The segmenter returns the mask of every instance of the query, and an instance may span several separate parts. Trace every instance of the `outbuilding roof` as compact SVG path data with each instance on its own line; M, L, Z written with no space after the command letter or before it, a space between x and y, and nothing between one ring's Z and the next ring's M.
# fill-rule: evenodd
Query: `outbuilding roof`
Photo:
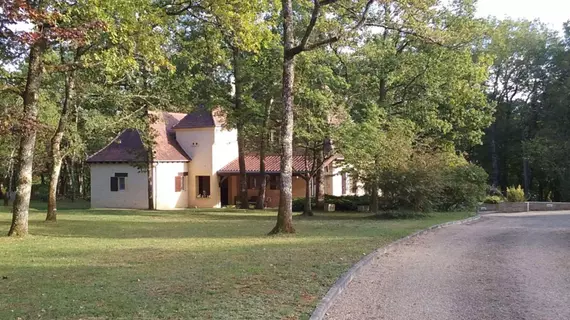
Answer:
M293 173L301 173L306 172L312 169L312 160L302 155L294 155L292 158ZM280 165L281 157L278 155L267 155L265 158L265 173L280 173ZM252 154L245 156L246 172L249 173L260 173L260 156ZM236 158L218 171L219 174L234 174L239 173L239 159ZM328 158L323 164L324 167L329 164L334 160L340 158L336 155Z
M173 127L181 121L188 114L157 111L159 112L150 112L153 122L151 126L155 141L154 150L154 161L190 161L191 159L176 141L175 134ZM148 157L141 138L139 131L132 129L127 129L122 132L106 146L89 157L86 161L90 163L105 162L146 162Z

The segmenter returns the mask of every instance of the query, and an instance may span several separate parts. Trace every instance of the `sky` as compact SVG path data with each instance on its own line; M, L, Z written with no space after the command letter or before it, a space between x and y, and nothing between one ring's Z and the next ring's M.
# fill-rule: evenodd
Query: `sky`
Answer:
M477 14L483 18L490 15L495 16L500 19L505 17L518 18L524 18L530 20L538 19L547 24L553 29L562 30L562 23L570 19L570 0L482 0L478 0L478 10Z

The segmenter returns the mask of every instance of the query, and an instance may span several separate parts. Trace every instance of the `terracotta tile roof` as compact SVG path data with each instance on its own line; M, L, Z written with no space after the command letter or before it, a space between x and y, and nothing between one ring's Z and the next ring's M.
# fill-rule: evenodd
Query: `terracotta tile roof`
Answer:
M225 126L226 122L226 116L224 112L220 108L216 108L211 111L204 108L199 108L193 112L188 114L183 118L174 127L174 129L189 129L193 128L216 127L220 127Z
M105 147L94 154L87 159L87 162L141 162L146 161L147 157L139 132L133 129L127 129L122 132Z
M191 159L181 147L176 140L173 128L176 125L187 115L183 113L156 112L152 112L153 115L157 116L157 120L150 126L154 129L155 139L155 154L154 156L156 161L187 161Z
M265 157L265 168L267 173L280 173L280 155L269 155ZM258 173L260 170L260 159L258 155L246 155L245 159L246 167L246 172L251 173ZM293 172L305 172L305 157L302 155L294 155L293 158ZM219 173L239 173L239 165L237 157L236 159L229 163L217 172ZM310 170L311 163L307 161L307 166Z
M176 140L173 128L178 122L186 116L186 114L180 113L158 112L152 112L150 113L158 118L151 126L154 130L155 140L155 161L189 161L191 159L180 146ZM105 147L88 158L86 162L142 162L147 161L147 157L139 132L133 129L126 129Z

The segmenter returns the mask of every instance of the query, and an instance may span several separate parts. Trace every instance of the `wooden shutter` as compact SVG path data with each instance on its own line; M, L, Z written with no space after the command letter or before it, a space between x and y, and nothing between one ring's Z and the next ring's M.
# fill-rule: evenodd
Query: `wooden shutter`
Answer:
M180 192L182 189L182 176L175 176L175 192Z
M118 178L116 177L110 177L110 191L114 192L118 191Z

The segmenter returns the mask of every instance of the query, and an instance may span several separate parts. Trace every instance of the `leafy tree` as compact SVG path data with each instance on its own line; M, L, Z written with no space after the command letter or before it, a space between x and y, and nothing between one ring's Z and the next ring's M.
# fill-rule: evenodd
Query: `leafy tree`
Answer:
M372 106L369 110L365 121L358 123L349 123L342 133L342 138L337 143L338 149L350 166L347 170L351 171L352 175L356 176L366 184L371 196L371 212L378 213L378 207L379 183L384 173L404 166L412 155L415 132L413 124L409 121L396 118L391 120L386 114Z

